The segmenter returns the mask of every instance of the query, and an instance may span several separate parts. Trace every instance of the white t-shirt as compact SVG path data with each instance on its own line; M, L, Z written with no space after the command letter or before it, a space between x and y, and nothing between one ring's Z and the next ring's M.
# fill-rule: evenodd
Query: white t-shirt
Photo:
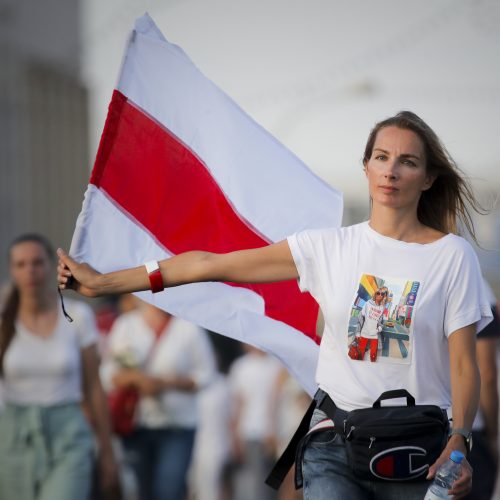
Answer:
M451 396L447 337L458 329L476 322L478 332L491 320L491 313L476 255L464 238L449 234L430 244L407 243L380 235L365 222L345 228L304 231L290 236L288 241L300 278L299 285L302 291L309 291L318 302L325 317L325 329L321 344L316 378L320 387L325 390L339 407L346 410L370 407L383 391L405 387L415 398L418 404L434 404L447 409L451 407ZM349 346L354 338L363 306L380 287L387 287L388 293L381 333L382 345L376 361L351 359L348 355Z
M155 334L144 320L140 311L133 311L119 317L115 322L110 333L108 347L108 359L102 364L101 375L104 387L108 390L112 389L112 376L121 367L120 363L125 357L133 361L134 365L149 375L156 377L185 376L193 379L198 389L205 387L215 377L215 363L212 350L205 332L197 326L182 319L173 317L151 351L155 338ZM194 428L197 423L197 394L193 392L168 390L154 397L142 397L139 404L137 419L137 425L148 428L158 428L171 427Z
M65 298L68 311L74 320L71 324L59 311L56 327L50 336L45 338L32 333L18 321L16 325L16 332L5 354L3 384L5 402L18 405L41 405L45 406L82 401L81 362L81 350L97 342L98 334L93 313L90 307L84 303Z
M282 366L277 360L266 354L248 353L234 361L229 373L229 381L232 394L241 401L242 407L237 432L243 439L259 441L271 434L274 428L271 411L276 382Z

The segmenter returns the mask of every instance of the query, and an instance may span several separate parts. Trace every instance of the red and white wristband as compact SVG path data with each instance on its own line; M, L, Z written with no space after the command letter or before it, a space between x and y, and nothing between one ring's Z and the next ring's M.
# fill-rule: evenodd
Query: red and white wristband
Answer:
M164 290L164 285L162 276L159 265L157 261L149 261L144 264L148 273L152 293L160 292Z

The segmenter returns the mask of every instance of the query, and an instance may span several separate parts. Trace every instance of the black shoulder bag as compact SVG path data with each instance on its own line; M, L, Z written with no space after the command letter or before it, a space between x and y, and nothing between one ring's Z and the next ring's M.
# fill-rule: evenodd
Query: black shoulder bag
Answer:
M404 389L385 391L374 403L371 408L359 409L347 412L338 408L325 391L319 390L289 445L274 467L266 481L268 485L277 489L294 461L299 465L296 471L296 488L301 487L302 480L300 466L303 452L309 438L308 427L314 408L320 408L334 423L334 429L345 442L349 464L355 476L361 479L384 481L402 481L421 480L443 451L447 443L449 428L449 421L446 411L435 405L416 405L414 397ZM405 397L407 404L402 406L382 406L381 401Z
M438 458L447 444L449 423L446 411L434 405L416 405L414 397L404 389L385 392L376 400L371 408L354 410L347 413L341 432L344 438L350 466L357 477L372 480L406 481L420 479L427 473L428 469ZM382 406L381 401L404 397L407 401L407 406Z

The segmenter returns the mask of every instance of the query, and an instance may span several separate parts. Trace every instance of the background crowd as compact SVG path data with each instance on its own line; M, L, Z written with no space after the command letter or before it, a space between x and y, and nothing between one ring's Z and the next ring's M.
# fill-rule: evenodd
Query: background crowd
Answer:
M88 304L65 297L65 309L61 307L54 282L55 260L50 242L41 235L29 234L17 238L8 249L11 283L6 283L2 291L0 362L1 373L0 448L0 500L124 499L135 500L196 499L205 500L297 498L290 476L278 495L263 483L279 452L283 450L310 401L308 397L277 360L254 348L206 331L128 295L97 303L95 313Z
M291 476L278 495L263 483L279 453L283 450L311 400L276 359L254 348L203 330L127 295L114 299L97 310L102 357L101 378L105 387L110 393L125 380L139 388L140 399L133 432L116 440L117 454L120 466L124 498L181 498L215 500L270 498L292 499L301 497L294 490ZM172 443L173 435L181 430L195 439L184 438L183 443ZM140 348L145 338L149 338L148 346ZM159 326L155 333L152 325L155 320ZM155 377L162 382L154 387ZM178 490L171 491L176 483Z
M23 235L9 247L10 284L5 285L2 295L0 359L2 402L0 417L0 500L116 499L137 500L201 500L300 499L293 486L293 470L277 494L263 483L268 471L287 443L311 400L277 360L254 348L207 331L145 303L131 295L110 298L95 304L95 312L86 303L66 299L66 311L73 321L65 319L54 284L54 255L50 243L40 235ZM496 479L498 452L498 398L496 360L499 330L497 323L480 334L477 351L482 380L480 410L474 429L473 463L475 467L475 489L471 499L491 499Z

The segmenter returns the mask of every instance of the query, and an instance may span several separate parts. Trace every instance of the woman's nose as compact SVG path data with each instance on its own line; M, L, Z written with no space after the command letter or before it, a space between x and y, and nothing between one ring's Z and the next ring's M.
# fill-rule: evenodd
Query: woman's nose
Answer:
M397 177L397 161L395 160L390 160L385 163L385 167L384 176L385 177L389 179L396 179Z

